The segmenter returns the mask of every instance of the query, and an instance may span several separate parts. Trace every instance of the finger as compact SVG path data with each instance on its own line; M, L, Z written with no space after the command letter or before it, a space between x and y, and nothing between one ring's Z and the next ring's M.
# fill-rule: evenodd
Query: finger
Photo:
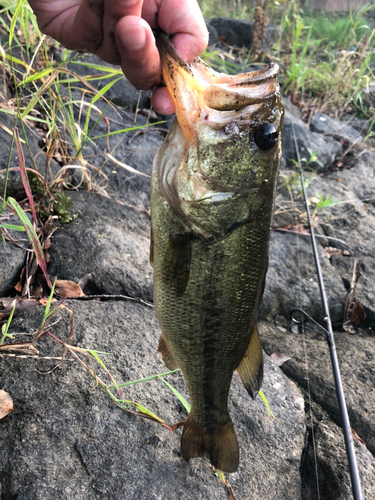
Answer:
M150 27L143 19L135 16L127 16L119 21L116 27L116 41L121 56L122 68L126 77L137 89L146 90L160 83L161 69L159 53L156 47L154 36Z
M104 0L103 34L102 44L96 52L98 56L112 64L121 64L121 55L116 45L116 34L115 36L117 22L126 16L135 16L140 17L141 15L143 0Z
M173 101L166 87L161 87L156 89L151 98L153 109L154 107L155 111L163 115L170 115L175 113L175 106Z
M71 0L52 2L48 0L31 0L30 4L37 18L39 28L44 33L54 38L64 45L66 48L74 50L85 50L94 52L100 44L102 40L102 3L98 0Z
M183 59L189 63L196 57L206 48L208 41L208 33L204 19L196 0L163 0L160 4L159 11L156 11L152 2L146 2L143 7L142 16L151 26L154 29L160 28L172 37L173 44Z

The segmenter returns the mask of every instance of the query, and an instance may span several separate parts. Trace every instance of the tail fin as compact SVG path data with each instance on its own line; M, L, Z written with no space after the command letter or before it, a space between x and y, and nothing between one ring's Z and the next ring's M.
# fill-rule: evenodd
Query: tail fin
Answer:
M193 421L190 414L184 426L181 444L181 450L182 458L187 461L191 458L198 457L205 457L209 459L214 467L224 472L232 473L237 470L239 462L239 450L236 435L231 421L219 429L214 431L206 431L196 426Z

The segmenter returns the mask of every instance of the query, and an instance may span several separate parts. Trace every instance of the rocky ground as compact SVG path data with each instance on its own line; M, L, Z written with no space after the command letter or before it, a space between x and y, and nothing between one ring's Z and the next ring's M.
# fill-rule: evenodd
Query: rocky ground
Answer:
M290 321L290 312L300 306L319 323L323 318L317 279L296 170L292 160L296 158L292 134L293 125L302 158L310 159L309 149L318 155L305 173L326 289L335 330L335 338L352 427L360 439L354 440L365 500L375 499L375 377L374 344L375 312L374 301L375 287L373 239L375 227L375 154L363 140L367 133L364 123L339 121L322 114L313 115L309 128L301 119L299 110L286 101L283 153L270 248L270 261L263 303L259 313L261 338L267 360L263 389L276 420L270 417L260 398L252 402L235 375L229 404L240 445L241 462L238 472L227 477L237 499L313 500L319 497L323 500L351 499L350 481L326 337L315 326L303 336ZM0 420L0 491L2 500L97 499L226 499L229 493L205 459L182 462L179 449L180 429L173 433L161 425L122 411L98 386L82 366L69 355L60 368L48 374L56 362L43 358L61 356L62 350L56 341L46 335L38 343L39 357L0 356L1 388L12 396L16 410L29 410L33 413L15 412ZM112 354L100 356L118 384L166 372L157 349L159 330L152 307L152 270L149 264L149 178L125 170L109 159L107 154L149 176L153 155L164 139L166 124L138 133L134 131L88 143L82 154L100 173L93 181L92 190L69 190L76 219L53 232L48 271L51 277L79 282L84 275L92 274L86 294L107 294L107 300L68 300L63 303L74 316L73 346ZM170 425L185 419L186 411L173 393L158 379L123 388L121 397L144 405ZM18 248L8 242L0 248L0 314L4 309L25 264L25 240ZM138 96L124 80L113 91L118 109L107 108L105 114L113 130L147 123L143 114L134 115ZM27 340L41 325L44 308L40 305L15 316L9 329L18 341ZM343 317L355 259L362 275L356 285L355 302L365 315ZM49 327L52 334L65 341L69 336L71 314L63 308ZM3 188L10 136L0 127L0 192ZM46 158L35 130L28 131L31 152L43 173ZM6 194L22 198L22 185L18 172L13 171ZM181 375L177 373L166 378L183 396L188 397ZM268 357L277 351L290 358L280 368ZM214 21L217 36L231 37L222 21ZM98 136L107 132L107 124L100 119L94 134ZM111 381L97 363L94 369L107 384ZM13 119L2 114L2 122L9 130L14 126ZM77 186L81 175L72 171L68 182ZM141 108L149 107L149 93L142 93ZM56 161L52 161L52 177L60 168ZM345 318L348 322L350 334L341 328ZM144 301L123 300L123 295ZM18 166L14 152L11 165ZM34 164L27 156L27 166Z

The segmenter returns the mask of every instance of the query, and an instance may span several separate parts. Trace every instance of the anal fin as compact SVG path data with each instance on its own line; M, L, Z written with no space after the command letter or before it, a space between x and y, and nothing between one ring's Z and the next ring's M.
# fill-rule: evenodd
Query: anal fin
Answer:
M259 391L263 380L263 366L264 366L262 349L260 343L257 325L255 321L255 323L251 333L249 344L244 356L236 370L243 384L251 397L254 399Z
M217 430L209 431L196 426L190 413L188 418L185 423L181 443L181 454L183 459L188 461L190 458L199 457L204 457L208 458L213 466L221 471L231 473L237 470L239 462L239 450L236 435L231 421Z
M162 332L159 340L158 351L162 356L162 358L166 366L169 370L175 370L179 368L179 367L172 354L168 346L167 342L163 333Z

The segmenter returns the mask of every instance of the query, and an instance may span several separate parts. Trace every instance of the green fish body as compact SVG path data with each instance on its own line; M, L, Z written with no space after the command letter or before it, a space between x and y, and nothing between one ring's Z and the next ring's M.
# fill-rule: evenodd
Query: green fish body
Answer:
M201 455L209 458L214 467L226 472L237 471L239 459L238 443L228 411L227 402L233 371L237 371L249 394L254 398L261 387L263 375L263 360L256 322L257 310L263 292L268 260L269 235L281 146L283 114L277 78L278 65L271 65L260 71L234 76L216 73L198 58L188 66L178 55L165 36L160 43L163 77L176 105L176 118L153 163L151 186L152 237L151 242L151 259L154 269L154 299L156 314L162 331L159 348L168 369L181 368L191 400L191 411L184 427L181 446L182 457L187 460Z

